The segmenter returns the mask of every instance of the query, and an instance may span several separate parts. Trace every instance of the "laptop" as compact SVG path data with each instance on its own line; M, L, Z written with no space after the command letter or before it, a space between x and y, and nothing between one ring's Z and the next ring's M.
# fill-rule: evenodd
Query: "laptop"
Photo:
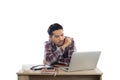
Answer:
M65 71L73 71L86 70L91 70L96 68L98 62L101 52L102 51L91 51L87 52L73 52L73 54L70 62L69 67L61 67L59 68Z

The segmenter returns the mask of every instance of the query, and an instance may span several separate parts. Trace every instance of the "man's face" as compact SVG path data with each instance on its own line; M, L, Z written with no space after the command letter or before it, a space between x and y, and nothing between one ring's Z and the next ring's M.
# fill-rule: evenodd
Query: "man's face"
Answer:
M63 30L61 29L57 30L56 30L52 32L53 34L54 35L50 36L50 40L51 40L58 46L62 46L64 42L64 37Z

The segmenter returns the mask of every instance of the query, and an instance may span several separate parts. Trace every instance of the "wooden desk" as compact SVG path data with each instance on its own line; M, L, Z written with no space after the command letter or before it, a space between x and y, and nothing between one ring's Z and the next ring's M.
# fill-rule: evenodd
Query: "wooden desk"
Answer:
M83 71L71 72L67 72L60 70L59 71L55 77L53 73L41 73L41 71L31 71L33 70L28 71L20 70L21 71L17 72L18 80L102 80L102 72L98 69L97 68L93 70Z

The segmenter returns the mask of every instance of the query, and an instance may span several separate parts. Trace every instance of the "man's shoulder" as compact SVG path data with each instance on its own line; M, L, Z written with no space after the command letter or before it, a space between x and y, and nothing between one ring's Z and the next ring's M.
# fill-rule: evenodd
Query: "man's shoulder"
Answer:
M52 43L50 42L52 41L46 41L43 43L48 44Z
M73 42L74 40L74 38L73 37L65 36L66 37L70 38Z
M44 44L47 45L53 45L55 44L51 41L45 41Z
M51 41L45 41L45 43L49 43Z

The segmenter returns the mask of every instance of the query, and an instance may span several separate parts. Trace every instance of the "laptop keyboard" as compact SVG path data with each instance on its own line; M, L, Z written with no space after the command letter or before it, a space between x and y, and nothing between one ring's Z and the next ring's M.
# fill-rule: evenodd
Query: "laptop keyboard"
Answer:
M60 67L60 69L65 70L69 70L69 67Z

